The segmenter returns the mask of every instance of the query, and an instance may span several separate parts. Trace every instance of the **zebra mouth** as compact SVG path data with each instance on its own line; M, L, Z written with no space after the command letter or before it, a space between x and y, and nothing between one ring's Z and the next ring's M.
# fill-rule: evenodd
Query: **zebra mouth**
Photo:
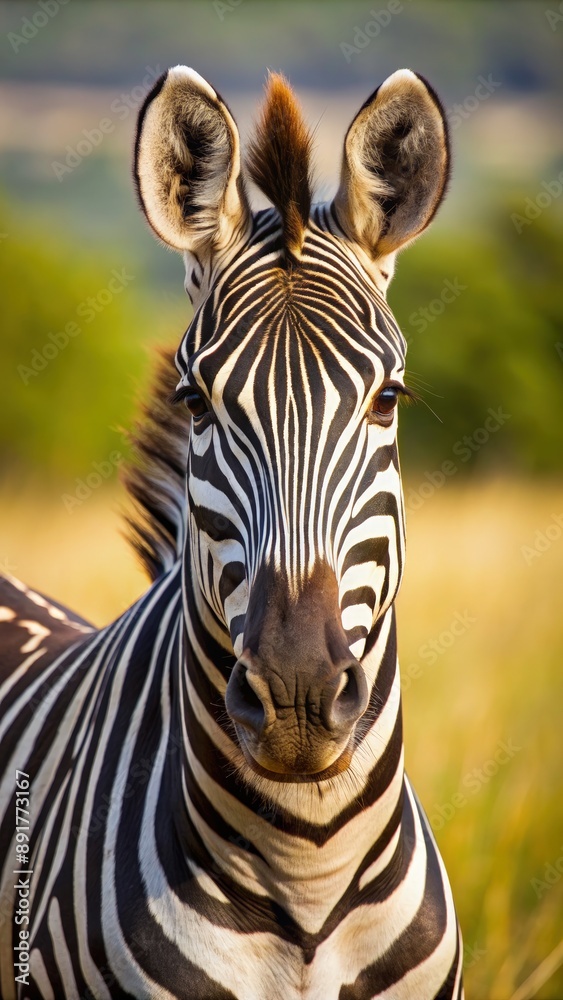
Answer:
M272 781L290 783L315 783L330 779L344 772L349 766L353 751L353 741L351 738L344 748L328 766L317 770L303 770L289 768L280 761L271 758L262 747L257 747L254 754L250 749L243 730L237 725L238 741L246 762L251 769L257 774Z

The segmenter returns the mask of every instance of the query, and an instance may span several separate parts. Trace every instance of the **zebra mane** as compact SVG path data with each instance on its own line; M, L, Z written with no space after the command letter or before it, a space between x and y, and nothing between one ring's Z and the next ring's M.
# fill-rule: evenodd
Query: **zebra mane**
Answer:
M303 119L299 104L286 78L282 74L270 73L266 85L266 96L256 128L256 133L250 144L247 161L250 176L279 212L282 220L283 228L284 246L290 256L299 257L303 241L304 231L308 223L312 194L312 180L310 170L312 137Z
M122 480L133 502L133 512L126 514L127 536L152 582L170 569L181 553L185 528L185 478L190 414L186 407L173 405L171 397L176 387L178 377L174 362L174 350L159 349L148 402L142 405L143 420L137 422L128 436L133 450L133 459L125 468Z

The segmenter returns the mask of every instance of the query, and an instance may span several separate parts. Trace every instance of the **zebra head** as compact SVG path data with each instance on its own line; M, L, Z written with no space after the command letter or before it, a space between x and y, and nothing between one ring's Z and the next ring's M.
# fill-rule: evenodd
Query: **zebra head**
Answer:
M224 698L246 760L257 773L287 781L319 780L344 770L377 694L377 667L368 658L400 585L404 551L404 520L397 448L396 402L404 393L405 342L384 299L396 253L426 228L443 197L448 172L448 140L442 105L424 79L405 69L394 73L361 107L345 137L339 190L332 204L311 206L310 138L290 89L282 77L272 76L246 169L242 165L237 125L219 94L193 70L177 66L159 80L140 111L135 172L141 206L158 237L185 255L187 289L196 312L177 354L178 392L192 413L188 458L185 586L193 595L202 621L233 657ZM246 195L245 169L275 207L253 214Z

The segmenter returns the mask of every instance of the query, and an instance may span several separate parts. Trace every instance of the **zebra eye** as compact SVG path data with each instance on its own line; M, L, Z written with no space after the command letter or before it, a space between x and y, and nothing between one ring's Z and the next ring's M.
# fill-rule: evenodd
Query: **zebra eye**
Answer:
M201 416L208 412L206 403L202 396L196 391L191 389L183 396L185 404L193 416Z
M380 392L374 401L372 408L372 412L376 415L387 417L391 416L399 398L400 388L393 386L385 386Z

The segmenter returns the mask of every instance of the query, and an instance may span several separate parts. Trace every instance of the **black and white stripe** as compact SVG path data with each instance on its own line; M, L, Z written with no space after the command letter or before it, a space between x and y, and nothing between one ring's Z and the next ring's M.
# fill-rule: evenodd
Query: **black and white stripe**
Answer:
M178 451L162 447L154 504L161 518L149 563L161 552L160 572L147 593L116 622L97 632L16 583L2 584L0 618L7 654L0 675L0 865L0 993L4 1000L149 997L179 1000L432 1000L463 997L461 941L448 880L427 820L404 773L400 690L394 606L404 564L404 516L396 441L397 415L379 420L374 404L384 386L403 384L405 344L384 298L385 281L341 229L333 205L314 208L301 239L298 266L280 267L284 237L276 210L259 213L223 248L207 287L175 359L179 373L175 406L184 395L193 409L187 449L186 497L181 499ZM306 651L307 637L285 633L271 596L279 593L291 623L302 605L315 610L310 622L311 661L318 622L344 636L351 665L359 662L367 693L360 716L336 754L326 746L326 774L275 772L253 761L226 706L228 684L253 646L253 629L263 638L271 614L288 643L286 691L294 684L294 701L282 711L273 685L272 703L285 723L294 710L298 721L285 737L306 742L312 723L310 703L300 702L300 674L290 674L292 650ZM14 777L16 768L30 774L30 984L15 987L13 950L19 929L14 920ZM346 670L335 697L336 705L349 679ZM33 618L39 627L31 638L25 623Z

